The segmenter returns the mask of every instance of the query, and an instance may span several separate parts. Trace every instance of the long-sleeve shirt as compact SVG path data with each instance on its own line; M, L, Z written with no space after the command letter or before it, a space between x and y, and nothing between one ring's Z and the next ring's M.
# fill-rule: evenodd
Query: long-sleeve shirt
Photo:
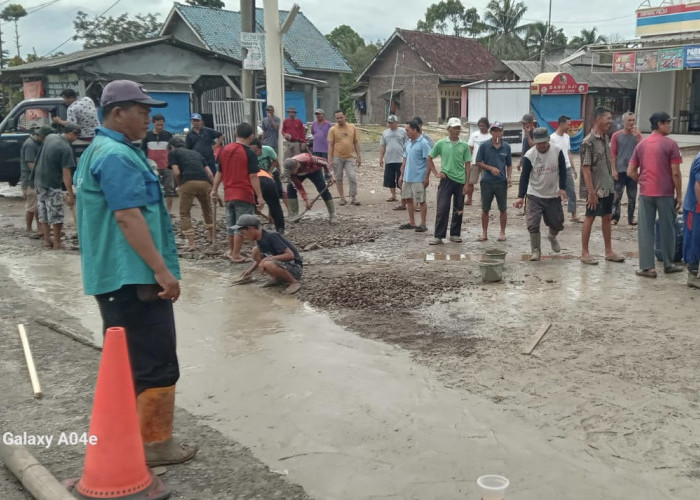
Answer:
M522 159L522 169L519 184L518 198L524 198L526 194L546 199L557 198L559 190L566 190L566 161L563 153L558 147L551 145L547 153L540 153L534 146Z
M307 200L307 195L302 184L304 177L324 169L326 177L330 177L331 173L326 159L315 156L309 153L302 153L293 157L292 158L298 162L300 166L297 172L291 176L291 181L303 200Z
M286 118L283 123L283 134L290 134L291 136L290 141L295 142L306 142L305 128L303 123L300 119L296 118Z

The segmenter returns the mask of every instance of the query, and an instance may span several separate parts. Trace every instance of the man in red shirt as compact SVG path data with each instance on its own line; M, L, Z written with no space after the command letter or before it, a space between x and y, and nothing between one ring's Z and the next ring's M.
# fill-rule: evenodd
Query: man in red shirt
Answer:
M312 207L302 183L306 179L310 179L326 204L331 222L334 218L335 210L332 195L327 187L334 183L335 179L326 159L307 153L302 153L284 161L283 166L282 179L288 182L287 191L291 215L298 213L299 205L297 197L297 191L304 201L307 209Z
M253 127L244 121L236 127L236 141L225 146L219 156L220 168L216 173L213 187L211 191L211 198L216 202L218 195L218 189L223 179L224 189L224 199L226 203L226 213L227 231L229 242L229 250L225 255L235 263L242 263L250 261L241 255L241 251L243 240L241 235L237 235L232 228L240 216L244 214L255 214L257 196L258 203L257 207L260 211L264 206L264 200L257 174L259 170L257 155L247 146L253 138Z
M638 182L640 188L638 229L639 267L635 274L642 277L656 278L654 247L656 217L658 212L663 261L665 274L683 271L681 266L673 264L675 241L674 229L676 212L683 203L680 166L682 160L677 143L668 137L671 129L671 116L665 112L657 112L650 116L652 134L643 140L635 147L628 166L627 175Z
M287 111L289 117L283 121L283 135L286 142L285 146L284 159L289 158L302 152L302 146L306 141L306 133L304 125L302 121L296 117L296 107L290 106Z

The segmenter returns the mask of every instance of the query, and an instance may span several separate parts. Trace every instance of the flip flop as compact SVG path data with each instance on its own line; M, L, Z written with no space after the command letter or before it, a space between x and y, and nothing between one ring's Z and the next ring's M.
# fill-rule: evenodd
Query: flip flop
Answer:
M477 236L477 241L482 242L488 241L488 238L483 236L484 235L481 235Z
M591 256L587 256L589 257L581 257L581 261L583 264L590 265L598 265L598 260Z
M389 202L393 202L398 201L397 198L393 197L391 197L385 200L385 201Z
M402 205L400 205L398 206L393 208L394 211L401 211L406 210L406 207Z
M297 293L301 288L301 283L297 282L291 284L285 289L283 293L291 295Z
M252 261L248 258L243 257L243 258L239 260L235 260L230 257L228 257L231 262L235 264L241 264L250 262Z
M241 285L253 283L255 281L252 276L247 276L245 277L239 277L234 279L231 284L234 285Z
M657 278L657 274L655 270L650 269L646 270L639 269L635 271L636 275L641 277L652 278Z
M625 261L625 257L622 256L618 254L615 253L611 256L606 256L605 259L607 261L621 263Z
M500 237L500 235L497 239L498 242L502 242L506 241L506 237Z
M264 283L261 287L262 288L267 288L282 285L286 282L279 280L272 278L274 279L270 279Z

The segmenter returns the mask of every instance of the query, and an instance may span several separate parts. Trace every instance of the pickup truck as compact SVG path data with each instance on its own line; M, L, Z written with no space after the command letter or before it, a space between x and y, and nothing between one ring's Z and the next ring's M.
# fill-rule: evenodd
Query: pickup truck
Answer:
M65 120L67 107L61 98L36 98L22 101L14 107L0 124L0 182L8 182L12 187L18 183L20 176L20 153L22 145L28 137L31 129L47 125L52 127L52 117L58 116ZM78 158L89 143L77 141L72 146ZM57 132L60 132L60 127L55 127Z

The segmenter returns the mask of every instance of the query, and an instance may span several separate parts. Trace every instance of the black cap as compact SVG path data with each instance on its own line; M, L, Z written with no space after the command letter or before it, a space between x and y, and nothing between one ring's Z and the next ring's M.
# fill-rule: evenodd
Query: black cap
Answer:
M658 127L658 124L662 122L667 122L672 121L672 117L666 112L656 112L651 115L649 119L651 124L651 129L655 131Z

